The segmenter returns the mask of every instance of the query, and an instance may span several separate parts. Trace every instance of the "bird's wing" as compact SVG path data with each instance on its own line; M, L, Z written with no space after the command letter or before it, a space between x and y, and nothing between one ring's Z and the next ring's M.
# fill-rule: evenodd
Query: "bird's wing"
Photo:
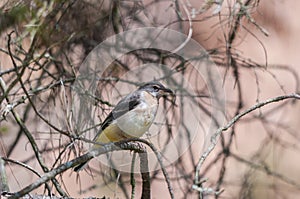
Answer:
M121 99L115 107L109 114L103 122L101 126L101 128L95 137L95 139L99 136L102 131L112 123L112 121L120 117L136 107L140 102L139 97L140 99L140 93L136 92L134 92L125 97L126 98Z

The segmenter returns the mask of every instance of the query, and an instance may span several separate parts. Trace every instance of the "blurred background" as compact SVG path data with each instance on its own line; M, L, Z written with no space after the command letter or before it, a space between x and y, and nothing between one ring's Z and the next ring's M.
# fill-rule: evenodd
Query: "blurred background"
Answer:
M42 1L38 0L0 0L0 7L0 142L0 149L5 165L9 191L16 192L40 178L27 167L30 167L41 175L85 152L84 142L73 138L85 134L74 122L72 104L74 100L72 89L82 64L92 50L107 38L126 31L146 27L160 27L173 29L198 42L217 66L220 77L217 81L223 87L225 107L221 110L226 120L222 123L215 123L216 127L221 127L237 115L261 102L277 97L299 92L299 60L300 29L299 16L300 1L294 0L279 0L175 1L159 1L57 0ZM206 133L205 128L214 116L212 111L214 96L222 96L217 93L212 94L203 77L195 75L195 71L187 61L166 52L149 49L142 49L131 52L116 60L104 70L93 97L88 99L93 123L87 123L83 117L84 128L96 129L98 123L102 121L120 98L138 86L141 80L129 81L131 72L136 70L134 66L151 63L168 65L173 74L161 73L160 79L177 92L177 106L172 108L168 102L164 102L160 112L167 113L162 124L156 124L153 129L162 129L166 134L158 143L168 144L179 132L174 124L186 125L183 112L189 102L200 109L194 112L194 117L201 127L197 129L185 128L187 137L195 132L199 134L191 143L191 147L174 162L165 166L176 198L295 198L300 194L299 155L300 146L299 117L300 105L296 98L291 98L273 102L245 115L219 137L218 142L212 152L205 160L200 170L196 170L197 162L209 143L212 134ZM132 198L134 188L136 198L140 197L142 184L141 175L121 172L93 160L88 168L78 174L71 170L58 174L56 181L48 182L53 194L74 197L91 197ZM170 197L162 170L157 170L150 173L152 198L165 198ZM31 193L48 194L47 189L42 185ZM211 191L202 192L194 188L210 188ZM190 87L182 81L181 76L188 80ZM137 181L135 187L130 183L133 178ZM115 94L111 97L111 90L115 90ZM199 179L194 175L198 171ZM193 93L188 92L192 87Z

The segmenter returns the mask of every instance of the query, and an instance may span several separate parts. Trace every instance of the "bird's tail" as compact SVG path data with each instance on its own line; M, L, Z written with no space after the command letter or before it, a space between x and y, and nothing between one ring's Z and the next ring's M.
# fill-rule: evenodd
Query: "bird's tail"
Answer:
M88 162L87 160L86 162L84 162L80 164L75 167L74 166L74 171L77 172L78 172L84 169Z

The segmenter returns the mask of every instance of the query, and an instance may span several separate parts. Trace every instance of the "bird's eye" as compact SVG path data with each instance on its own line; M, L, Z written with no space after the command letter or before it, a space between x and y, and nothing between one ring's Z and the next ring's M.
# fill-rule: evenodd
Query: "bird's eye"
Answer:
M153 86L153 88L155 92L159 91L159 87L157 86Z

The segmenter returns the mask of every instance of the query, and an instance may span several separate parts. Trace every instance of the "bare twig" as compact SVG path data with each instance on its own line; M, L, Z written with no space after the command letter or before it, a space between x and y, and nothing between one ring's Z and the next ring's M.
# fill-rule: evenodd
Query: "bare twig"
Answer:
M136 153L135 151L132 158L131 167L130 182L132 188L131 195L131 199L134 199L135 198L135 194L136 182L134 176L135 172L134 174L134 166L136 158Z
M4 161L13 163L23 167L24 168L25 168L33 173L39 177L41 177L41 175L34 169L28 165L16 160L11 159L3 157L2 158ZM51 189L48 183L45 183L45 186L48 191L48 195L51 195Z
M300 189L300 184L294 180L291 179L284 175L274 171L270 169L267 165L254 163L253 161L250 161L243 158L235 154L231 153L231 157L232 157L238 161L245 164L249 165L250 167L264 172L268 175L273 176L286 183L292 185L298 189Z
M242 112L237 115L232 119L224 126L220 128L211 136L211 140L210 141L211 143L206 150L202 155L199 160L196 168L195 175L195 184L193 184L197 186L202 183L200 183L200 177L199 179L200 170L204 162L209 155L213 150L215 147L217 143L217 141L222 132L226 131L227 130L231 127L240 119L251 112L264 106L272 103L277 102L288 99L300 99L300 95L295 93L295 94L284 95L269 99L263 102L258 103Z
M174 198L174 194L172 186L170 180L170 178L166 170L164 164L163 166L163 161L161 153L159 152L153 144L145 140L137 138L133 138L129 140L141 142L149 146L153 152L154 152L159 163L161 167L165 180L167 184L169 193L171 198L173 199Z
M142 177L142 194L141 198L146 199L151 199L151 190L150 185L151 183L149 170L148 163L148 159L147 152L143 152L145 153L139 153L140 161L140 169Z
M44 172L48 172L49 170L44 161L36 143L34 138L31 134L31 133L28 129L24 123L21 119L17 112L15 112L12 108L11 113L12 111L13 116L20 127L23 130L29 141L30 142L39 164L41 164L40 165ZM21 85L29 101L31 102L32 106L36 112L38 112L35 108L35 107L31 101L30 97L23 83L21 74L16 70L17 78ZM8 37L8 51L12 62L15 68L17 67L17 65L12 55L11 46L10 48L11 42L11 34L14 32L11 32ZM56 188L59 193L63 196L67 196L67 194L65 193L56 179L52 179L52 181ZM8 100L8 98L5 99Z
M29 193L43 184L54 178L58 175L73 167L89 160L96 156L107 153L108 152L119 150L133 150L137 152L144 152L143 148L135 144L130 143L126 143L124 140L123 142L115 143L111 143L99 148L92 151L90 151L85 154L65 163L50 171L41 176L38 180L19 191L13 194L9 199L16 199L21 197Z
M1 194L9 192L9 188L6 174L4 163L4 161L2 157L0 157L0 194L3 195Z

